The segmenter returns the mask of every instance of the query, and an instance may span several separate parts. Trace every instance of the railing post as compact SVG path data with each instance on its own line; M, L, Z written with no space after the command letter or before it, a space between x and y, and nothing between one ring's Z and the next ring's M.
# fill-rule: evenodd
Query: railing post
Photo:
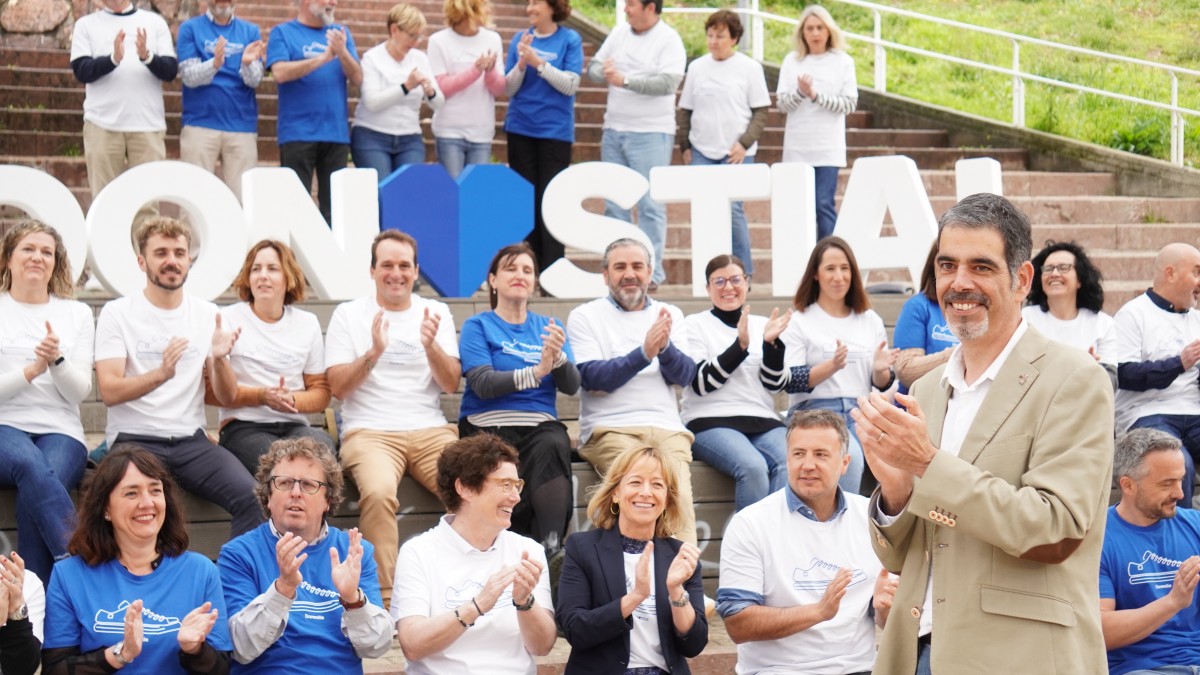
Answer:
M875 90L879 92L886 92L886 51L880 43L882 39L882 18L881 13L877 10L873 10L874 22L875 56L874 62Z
M764 55L764 29L763 20L759 13L760 9L759 0L751 0L750 8L753 13L751 20L752 46L753 58L759 62L763 61Z
M1183 120L1178 110L1178 78L1176 73L1171 72L1171 103L1172 107L1171 116L1171 162L1177 166L1183 166L1184 162L1183 133Z
M1024 84L1020 74L1020 46L1019 41L1013 39L1013 52L1012 67L1013 71L1012 88L1013 107L1012 116L1014 126L1021 127L1025 126Z

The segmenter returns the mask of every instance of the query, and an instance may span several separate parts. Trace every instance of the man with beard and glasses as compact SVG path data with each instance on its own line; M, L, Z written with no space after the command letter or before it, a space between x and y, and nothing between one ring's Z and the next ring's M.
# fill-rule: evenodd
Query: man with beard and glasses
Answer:
M207 358L223 358L231 351L238 332L222 331L216 305L187 296L183 289L191 263L191 233L187 226L172 218L152 217L137 230L138 263L148 279L143 293L107 302L99 316L96 333L96 373L101 398L108 408L106 438L109 447L125 441L145 447L163 461L183 488L226 509L232 516L232 536L237 536L264 522L255 493L256 482L236 457L226 449L214 444L205 433L204 374Z
M263 58L265 50L258 25L234 17L234 0L213 0L206 14L185 21L179 28L178 38L179 70L183 85L182 128L180 134L180 151L182 160L213 172L220 159L224 182L241 202L241 176L258 163L257 136L258 112L255 91L264 74Z
M1200 667L1200 612L1194 598L1200 575L1200 514L1191 509L1176 510L1184 474L1184 457L1179 440L1166 432L1144 428L1131 431L1116 442L1114 474L1121 491L1121 501L1109 509L1100 567L1100 614L1110 674L1174 673L1191 675Z
M677 307L648 298L647 288L653 273L653 260L647 247L638 240L623 237L609 244L603 256L603 277L611 293L573 309L568 318L569 340L581 374L580 455L603 474L623 451L637 446L654 445L678 461L679 495L671 497L684 505L684 520L681 530L672 536L693 545L697 544L690 472L692 435L682 423L673 386L688 386L695 377L697 365L676 345L687 345L684 316Z
M347 81L358 87L362 82L362 71L354 41L347 27L333 23L337 0L298 0L298 18L273 27L268 41L266 66L278 84L278 106L277 135L280 148L280 165L295 172L306 189L310 188L315 172L320 210L327 223L331 223L331 174L347 166L350 140Z
M875 674L996 672L1099 673L1107 667L1099 617L1098 573L1113 458L1113 394L1106 371L1085 352L1050 340L1022 320L1021 307L1033 280L1031 228L1024 214L1003 197L979 193L963 199L940 218L935 289L949 326L961 342L945 364L915 382L910 395L896 395L899 407L877 394L862 398L854 414L867 461L880 485L871 497L871 545L887 569L901 575L893 606L883 633Z
M1114 317L1112 331L1116 337L1118 390L1117 395L1117 429L1150 428L1168 433L1182 441L1184 450L1185 474L1179 506L1192 509L1195 478L1194 459L1200 452L1200 391L1197 387L1200 368L1200 312L1194 309L1200 290L1200 250L1186 243L1171 243L1160 250L1155 261L1155 274L1152 287L1123 306Z

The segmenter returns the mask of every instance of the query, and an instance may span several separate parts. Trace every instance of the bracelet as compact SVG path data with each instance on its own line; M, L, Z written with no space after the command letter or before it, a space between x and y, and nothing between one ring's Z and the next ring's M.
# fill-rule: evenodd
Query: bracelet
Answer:
M400 87L404 95L407 95L410 91L404 83L401 83Z
M474 623L469 624L464 621L460 613L458 608L454 608L454 614L457 620L463 628L468 628L473 627Z
M481 610L474 597L473 599L472 597L471 601L480 616L482 616L486 613Z
M682 608L688 606L689 602L689 597L686 591L684 591L678 600L670 599L670 603L673 607Z

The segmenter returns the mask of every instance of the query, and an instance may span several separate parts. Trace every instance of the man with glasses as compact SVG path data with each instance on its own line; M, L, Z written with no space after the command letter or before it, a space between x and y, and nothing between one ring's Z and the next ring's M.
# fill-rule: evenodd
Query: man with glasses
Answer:
M326 515L335 512L343 497L343 473L330 448L315 439L305 437L277 440L259 462L256 494L269 521L223 546L218 561L234 646L234 657L244 673L291 671L312 672L362 673L362 659L380 657L390 651L393 625L380 596L371 544L363 539L357 528L346 531L328 525Z
M1195 478L1194 458L1200 450L1200 390L1197 386L1200 370L1200 314L1194 308L1200 289L1200 251L1190 244L1174 243L1163 248L1156 257L1153 286L1123 306L1114 317L1113 331L1116 335L1118 389L1116 393L1116 426L1118 433L1137 428L1151 428L1165 432L1183 441L1186 471L1179 506L1192 509Z

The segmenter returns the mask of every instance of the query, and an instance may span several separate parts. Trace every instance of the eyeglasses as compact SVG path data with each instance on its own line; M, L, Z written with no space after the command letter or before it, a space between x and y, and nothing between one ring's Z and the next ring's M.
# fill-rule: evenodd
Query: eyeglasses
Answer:
M315 494L319 492L322 487L328 487L329 483L307 479L299 479L283 476L271 476L269 481L277 491L284 492L291 492L294 486L299 484L301 491L306 494Z
M518 494L522 491L526 481L519 479L508 479L488 478L487 481L500 487L503 493L508 493L512 492Z
M1074 263L1063 263L1054 265L1048 264L1043 266L1042 271L1042 275L1046 276L1056 272L1060 274L1065 274L1071 271L1074 267Z
M712 279L712 284L719 289L723 289L727 284L734 288L738 288L750 282L750 275L735 275L728 277L716 277Z

